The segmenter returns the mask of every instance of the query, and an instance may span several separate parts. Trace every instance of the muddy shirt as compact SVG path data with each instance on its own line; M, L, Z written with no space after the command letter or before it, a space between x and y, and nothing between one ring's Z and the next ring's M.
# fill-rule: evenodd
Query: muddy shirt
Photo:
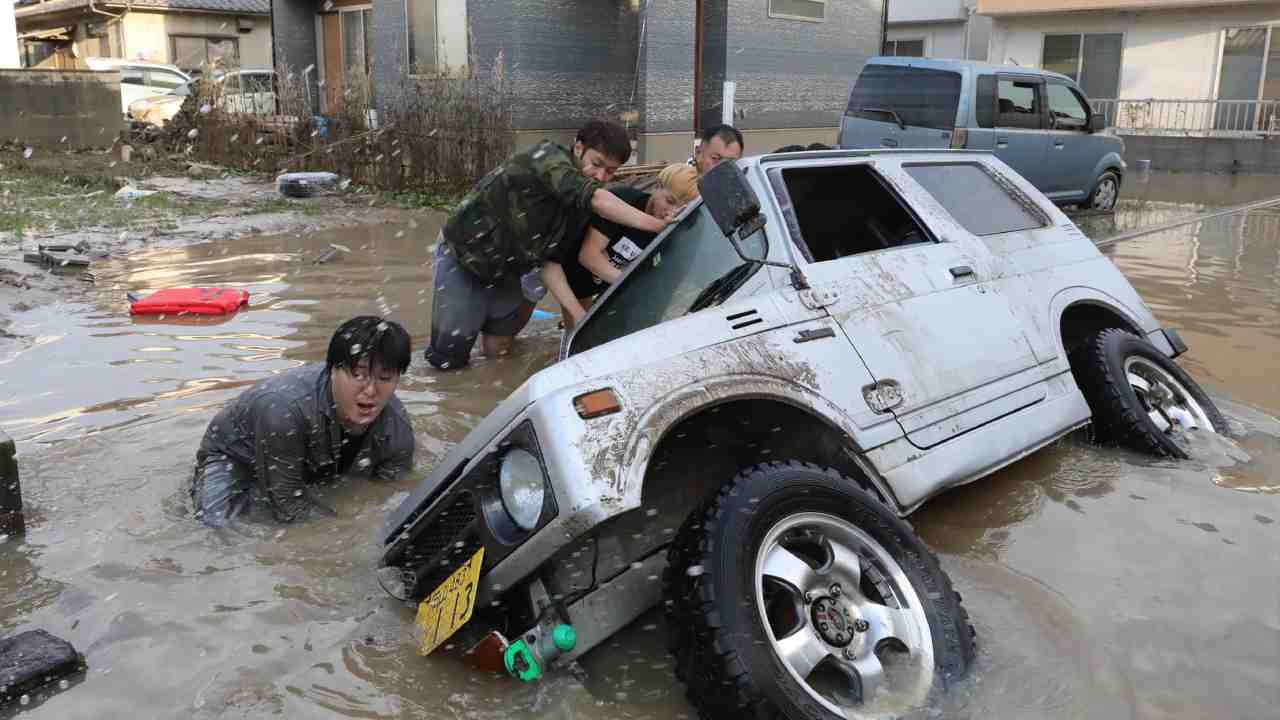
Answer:
M378 480L390 480L412 469L414 438L408 416L399 399L393 396L376 420L360 436L345 434L338 419L330 384L330 373L323 362L297 368L256 383L223 409L211 421L197 453L197 462L203 464L210 456L224 456L252 471L256 487L269 502L277 519L286 523L304 515L309 506L302 489L309 483L332 478L342 472L343 440L360 444L351 463L352 473Z
M454 252L460 265L480 279L495 283L514 278L539 267L566 237L578 237L583 232L594 192L603 186L581 174L570 152L561 146L549 141L512 155L503 165L486 175L466 196L447 221L443 233L445 241Z

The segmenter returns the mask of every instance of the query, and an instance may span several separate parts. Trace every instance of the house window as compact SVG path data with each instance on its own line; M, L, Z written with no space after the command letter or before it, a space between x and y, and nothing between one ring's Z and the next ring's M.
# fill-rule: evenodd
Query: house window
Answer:
M768 17L820 22L825 20L826 0L768 0Z
M170 54L173 64L184 70L190 71L197 70L206 63L228 67L238 65L239 54L238 39L233 37L222 37L171 35L170 40Z
M1123 46L1123 35L1119 33L1102 34L1045 35L1042 56L1043 69L1063 74L1077 82L1088 97L1112 99L1119 97L1119 85Z
M886 56L924 57L924 47L925 41L922 39L913 39L911 40L890 40L885 42L882 54Z
M1221 60L1219 70L1217 96L1219 100L1242 101L1280 100L1280 37L1272 26L1229 28L1223 31ZM1248 131L1280 127L1280 118L1275 117L1275 108L1258 102L1219 103L1215 119L1215 129Z
M408 20L408 59L410 74L434 72L440 63L437 55L438 41L437 0L406 0L406 16Z
M362 10L344 11L340 13L342 39L343 69L346 78L363 78L371 72L371 43L372 9Z

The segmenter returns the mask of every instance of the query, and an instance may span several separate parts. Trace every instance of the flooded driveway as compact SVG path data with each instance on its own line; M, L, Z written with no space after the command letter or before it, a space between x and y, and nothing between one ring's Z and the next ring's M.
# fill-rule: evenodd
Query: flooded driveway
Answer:
M61 302L14 315L9 331L24 338L0 341L0 425L18 441L29 531L0 545L0 634L39 627L69 639L87 656L91 670L82 683L31 708L31 718L192 717L666 718L694 716L671 674L660 618L651 614L585 660L583 677L561 673L535 687L470 673L454 659L416 656L409 610L386 597L375 582L376 528L412 485L340 484L321 494L340 516L295 527L257 527L242 535L212 532L191 521L183 492L200 436L216 409L246 385L286 367L322 359L333 327L358 312L389 314L406 324L419 350L427 337L430 278L425 246L438 228L421 224L254 238L114 258L95 269L98 284L76 289ZM930 713L965 718L1274 717L1280 695L1280 421L1280 391L1271 354L1280 349L1280 209L1265 209L1201 222L1110 246L1106 249L1165 323L1178 327L1192 349L1182 363L1215 397L1241 434L1237 444L1205 440L1193 462L1159 461L1071 437L983 481L938 497L911 519L957 581L980 636L975 672ZM531 373L554 360L559 338L554 321L534 321L517 358L480 361L467 373L435 374L417 354L398 391L414 420L420 473ZM1266 195L1266 183L1179 177L1137 189L1115 218L1082 218L1079 224L1096 237ZM124 291L214 284L250 290L251 309L222 324L143 323L129 319ZM332 242L352 249L329 265L310 262Z

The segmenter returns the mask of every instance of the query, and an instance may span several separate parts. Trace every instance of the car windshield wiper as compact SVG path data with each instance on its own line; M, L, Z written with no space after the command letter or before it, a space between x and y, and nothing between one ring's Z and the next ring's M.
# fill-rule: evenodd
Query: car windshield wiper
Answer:
M902 130L906 130L906 125L896 111L887 108L873 107L861 107L857 110L864 112L878 113L890 115Z
M736 290L739 284L747 278L752 270L756 267L756 263L744 263L735 267L708 285L697 297L690 306L686 313L692 313L719 303L729 294Z

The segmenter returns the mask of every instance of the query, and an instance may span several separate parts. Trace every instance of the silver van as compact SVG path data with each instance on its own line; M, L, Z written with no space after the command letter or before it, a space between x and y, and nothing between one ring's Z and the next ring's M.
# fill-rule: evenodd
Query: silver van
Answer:
M842 120L838 143L842 148L967 149L991 151L1058 205L1079 205L1104 211L1114 209L1126 167L1123 140L1105 131L1105 117L1092 111L1089 101L1076 83L1062 74L1034 69L965 61L894 57L876 57L869 60L858 77Z

